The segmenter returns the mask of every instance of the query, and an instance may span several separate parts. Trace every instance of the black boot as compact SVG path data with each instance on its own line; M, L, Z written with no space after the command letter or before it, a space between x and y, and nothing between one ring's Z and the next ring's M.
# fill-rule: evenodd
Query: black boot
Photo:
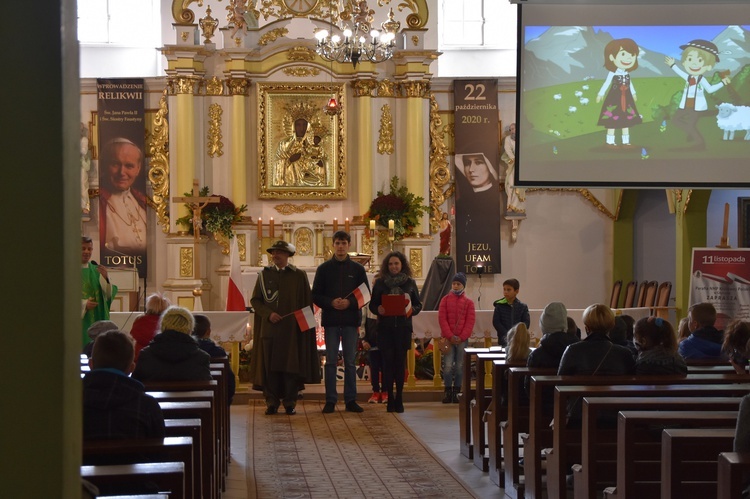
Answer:
M402 392L398 392L396 393L395 404L395 412L398 413L403 413L404 411L403 401L402 396Z
M456 387L452 388L451 402L455 404L459 403L458 395L460 391L460 388Z
M452 399L452 388L445 388L444 393L444 397L443 395L442 402L443 404L447 404L451 403Z
M388 396L387 407L387 412L395 412L395 400L393 394L393 390L391 389L387 391Z

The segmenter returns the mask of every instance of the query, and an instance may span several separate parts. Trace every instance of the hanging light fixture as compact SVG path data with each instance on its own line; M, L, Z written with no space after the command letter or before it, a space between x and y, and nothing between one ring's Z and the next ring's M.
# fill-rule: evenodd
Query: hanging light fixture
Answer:
M373 13L368 6L365 0L359 2L351 18L352 25L344 24L343 28L336 26L344 37L332 33L335 25L331 21L331 34L325 29L316 31L315 36L317 40L316 53L328 61L351 62L355 68L359 62L365 60L378 63L388 60L393 56L395 48L395 38L400 26L400 22L394 20L393 8L389 9L389 19L381 24L382 32L372 28Z

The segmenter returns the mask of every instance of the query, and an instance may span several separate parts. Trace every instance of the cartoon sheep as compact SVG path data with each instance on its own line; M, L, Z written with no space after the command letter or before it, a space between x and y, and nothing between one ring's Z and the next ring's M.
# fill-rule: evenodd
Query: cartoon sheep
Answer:
M583 93L582 91L575 91L574 94L577 97L582 97Z
M580 104L584 106L588 105L589 103L589 98L583 97L582 96L579 100Z
M575 113L577 111L577 107L573 106L569 106L568 111L570 113Z
M717 118L717 124L720 129L724 130L723 140L733 140L735 131L744 130L745 134L744 140L750 140L750 106L737 106L730 103L722 103L717 106L718 111Z
M562 95L560 94L554 94L553 97L554 100L559 101L562 99Z

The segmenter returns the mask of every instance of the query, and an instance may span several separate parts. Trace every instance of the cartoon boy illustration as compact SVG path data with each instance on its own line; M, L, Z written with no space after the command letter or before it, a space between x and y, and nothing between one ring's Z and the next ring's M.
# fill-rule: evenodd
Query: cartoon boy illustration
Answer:
M694 142L693 146L681 150L705 150L705 143L703 137L697 127L698 120L707 115L708 108L705 93L711 94L731 82L727 75L719 82L715 84L709 83L702 75L711 70L716 63L720 61L718 47L708 40L696 39L685 45L681 45L682 52L681 61L684 72L676 63L675 59L669 56L665 57L665 63L679 76L686 81L681 100L673 118L675 125L685 131L689 142Z

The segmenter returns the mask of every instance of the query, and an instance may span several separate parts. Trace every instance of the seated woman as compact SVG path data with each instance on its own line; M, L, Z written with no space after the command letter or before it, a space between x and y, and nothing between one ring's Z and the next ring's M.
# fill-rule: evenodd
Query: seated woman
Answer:
M750 348L747 347L750 340L750 323L740 320L736 320L728 324L724 332L724 338L722 350L729 359L730 363L738 374L747 374L748 357L750 357Z
M161 293L156 293L149 296L146 302L145 313L134 320L130 333L135 340L136 344L135 349L135 361L137 362L141 350L147 346L154 338L158 332L161 314L171 305L170 301Z
M615 317L609 306L602 304L595 304L586 308L583 314L583 322L587 336L582 341L569 345L562 356L557 375L622 375L633 374L635 369L635 362L631 353L626 347L613 344L609 337L609 333L615 326ZM568 425L573 426L580 426L581 418L581 399L571 404L568 408Z
M506 363L521 366L526 366L528 358L531 352L530 345L530 334L525 324L521 322L512 327L507 336L508 344L506 351Z
M672 374L687 375L687 366L683 358L677 352L676 336L673 327L668 321L654 317L647 317L639 320L635 323L634 335L635 345L639 352L636 360L635 369L636 374L655 375L667 375Z

